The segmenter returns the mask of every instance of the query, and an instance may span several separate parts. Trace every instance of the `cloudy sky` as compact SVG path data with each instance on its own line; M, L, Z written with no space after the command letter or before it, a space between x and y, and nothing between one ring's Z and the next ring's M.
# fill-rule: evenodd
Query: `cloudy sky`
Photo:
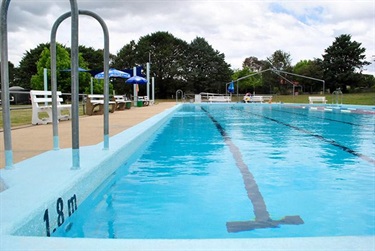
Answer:
M132 40L138 41L140 37L159 31L168 31L176 37L190 42L197 37L203 37L215 49L225 54L226 61L235 69L240 68L245 58L251 56L264 60L277 50L281 50L290 53L293 64L305 59L321 58L324 51L341 34L352 34L352 40L361 43L366 50L366 60L373 62L375 58L375 0L353 0L349 1L341 0L281 0L277 1L235 0L77 0L79 9L93 11L104 19L108 27L110 35L110 52L115 55L121 48ZM50 38L51 27L58 17L70 10L70 0L12 0L9 7L8 16L8 34L9 60L17 66L26 51L35 48L38 44L49 42ZM80 24L79 37L80 44L97 49L103 48L103 36L101 27L93 18L86 16L80 16ZM57 41L70 47L70 18L60 25L57 35ZM366 73L375 73L375 64L366 67Z

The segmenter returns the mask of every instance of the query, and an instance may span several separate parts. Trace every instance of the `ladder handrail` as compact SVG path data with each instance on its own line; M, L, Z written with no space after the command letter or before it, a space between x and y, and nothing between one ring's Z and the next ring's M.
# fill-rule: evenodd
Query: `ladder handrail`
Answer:
M176 104L178 101L178 94L181 93L181 100L183 100L184 94L182 90L180 89L179 88L176 92Z

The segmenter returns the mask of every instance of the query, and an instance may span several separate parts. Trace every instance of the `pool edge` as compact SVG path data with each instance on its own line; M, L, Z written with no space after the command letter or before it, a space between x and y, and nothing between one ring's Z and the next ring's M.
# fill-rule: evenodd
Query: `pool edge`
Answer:
M30 237L2 236L0 247L2 251L8 251L27 250L31 251L48 250L52 251L57 250L71 251L72 250L112 250L110 251L120 250L124 251L129 250L133 251L140 250L161 250L165 251L172 250L176 251L185 250L193 251L197 250L224 251L222 250L251 251L273 250L288 251L296 250L301 251L324 250L357 251L372 251L375 247L375 237L357 237L353 236L331 237L316 237L286 238L270 238L248 239L189 239L185 240L171 239L105 239L61 238Z

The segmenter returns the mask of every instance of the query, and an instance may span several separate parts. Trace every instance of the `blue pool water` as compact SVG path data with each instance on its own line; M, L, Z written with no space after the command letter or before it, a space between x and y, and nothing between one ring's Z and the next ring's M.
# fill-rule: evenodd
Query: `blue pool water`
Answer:
M363 236L375 234L375 174L375 140L374 115L314 111L298 108L290 108L280 105L250 105L236 104L214 105L199 105L189 104L182 107L156 135L134 156L125 163L81 205L75 213L51 236L106 238L191 238L195 239L208 238L309 237L320 236Z

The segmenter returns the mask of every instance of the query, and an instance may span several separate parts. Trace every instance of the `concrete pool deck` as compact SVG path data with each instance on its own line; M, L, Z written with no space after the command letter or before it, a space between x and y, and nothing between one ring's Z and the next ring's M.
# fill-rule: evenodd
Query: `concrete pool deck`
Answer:
M12 128L12 141L14 164L53 149L53 141L52 124L42 125L31 125L31 120L29 125ZM163 111L177 104L174 102L162 102L154 105L141 107L134 107L122 111L118 111L109 114L109 137L113 136ZM87 146L97 144L103 141L103 116L96 115L94 116L81 116L79 120L80 146ZM72 147L71 125L71 121L61 121L59 124L59 136L61 149ZM0 168L5 167L4 150L4 136L1 128L0 135Z
M71 154L71 130L69 121L64 121L59 124L60 146L62 150L52 151L52 125L31 126L17 129L12 131L15 160L15 169L11 170L0 169L3 179L9 183L10 188L0 193L0 251L15 250L155 250L236 250L240 251L261 250L362 250L375 250L375 236L315 237L309 238L259 238L237 239L154 240L140 239L105 239L46 237L46 229L53 231L61 218L59 213L63 213L67 218L70 213L69 205L73 206L76 202L80 202L111 174L122 160L127 158L137 150L137 145L145 141L168 117L176 109L175 102L158 104L150 107L135 108L110 114L110 151L102 151L103 131L103 116L80 117L80 137L82 168L74 171L70 170ZM64 202L64 211L60 211ZM15 141L21 141L18 146ZM30 145L22 142L29 141ZM109 164L104 167L101 163Z

